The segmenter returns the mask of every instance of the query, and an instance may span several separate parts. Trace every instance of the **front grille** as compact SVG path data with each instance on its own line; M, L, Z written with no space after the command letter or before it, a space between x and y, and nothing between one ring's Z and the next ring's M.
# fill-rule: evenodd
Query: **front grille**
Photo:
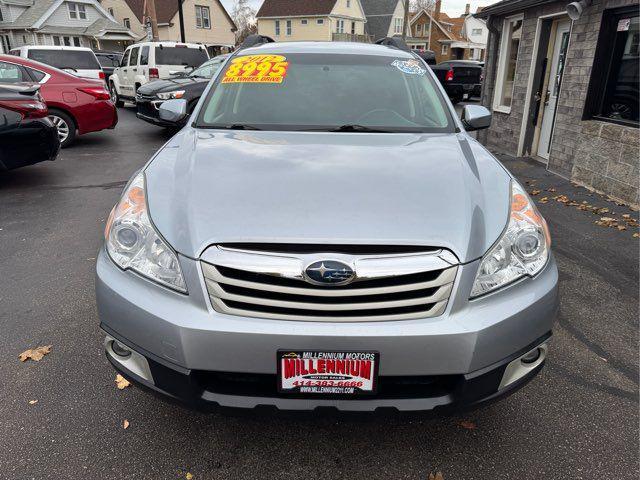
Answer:
M334 252L307 254L241 250L218 246L207 249L202 258L202 269L213 308L220 313L269 319L313 321L366 321L403 320L438 316L445 310L457 272L455 257L448 252L440 250L405 254L356 256ZM311 262L329 259L339 260L352 266L356 273L356 279L350 284L339 286L327 286L308 283L304 278L304 270Z
M143 115L154 117L158 117L158 110L154 107L152 103L146 100L139 99L137 105L137 112Z

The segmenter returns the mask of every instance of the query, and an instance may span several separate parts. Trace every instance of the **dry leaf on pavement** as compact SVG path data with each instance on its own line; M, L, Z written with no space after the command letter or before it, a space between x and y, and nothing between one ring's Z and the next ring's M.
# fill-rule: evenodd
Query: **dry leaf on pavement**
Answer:
M115 382L117 386L118 389L122 390L127 387L130 386L130 382L123 377L119 374L117 374L116 377Z
M38 401L37 399L35 400L31 400L27 403L29 403L29 405L33 405L39 402Z
M428 480L444 480L444 477L442 473L438 471L435 474L431 473L429 475Z
M638 233L634 233L633 236L635 238L639 238L640 236L640 234Z
M186 480L191 480L193 479L193 475L192 474L188 472L185 476Z
M468 421L462 421L458 424L462 427L466 429L471 430L476 429L476 425L474 422Z
M128 420L125 419L123 422L123 428L126 429L128 428L130 424Z
M539 201L539 203L543 203L544 204L548 202L548 197L542 197Z
M52 345L46 346L40 346L34 349L30 349L23 352L19 355L20 362L25 362L26 360L31 359L35 361L39 361L47 354L51 352Z
M533 196L537 195L541 193L541 190L535 189L533 190L529 193Z

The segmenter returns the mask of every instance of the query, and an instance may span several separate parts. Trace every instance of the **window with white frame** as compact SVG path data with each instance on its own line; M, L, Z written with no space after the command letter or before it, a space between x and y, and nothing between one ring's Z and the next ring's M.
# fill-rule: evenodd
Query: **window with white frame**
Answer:
M287 36L291 36L292 34L292 21L290 20L286 20L286 34Z
M417 24L416 27L416 34L419 35L421 34L422 30L422 24Z
M401 18L394 18L394 34L402 34L403 24L403 19Z
M195 8L196 24L196 28L210 29L211 27L210 14L210 10L208 6L204 6L196 5Z
M337 20L336 23L336 33L344 33L344 20Z
M351 4L350 0L346 0L346 7L349 8L350 8Z
M447 44L443 44L441 48L441 54L443 55L447 55L448 53L448 46Z
M505 19L503 25L496 81L496 86L494 98L494 110L502 111L508 113L511 107L515 81L515 77L518 55L522 32L523 20L523 16L518 16Z
M308 20L306 19L301 19L301 25L306 25L308 24Z
M316 21L317 25L323 25L324 23L324 19L317 19Z
M130 20L129 18L123 18L123 24L126 28L130 28L131 27Z
M480 28L473 28L471 33L473 37L474 36L482 35L482 29Z
M68 2L68 8L69 18L72 19L83 19L83 20L87 18L85 5L73 2Z
M114 9L110 7L108 8L108 12L113 18L114 14Z
M280 20L276 20L274 21L275 29L275 34L276 36L280 36Z

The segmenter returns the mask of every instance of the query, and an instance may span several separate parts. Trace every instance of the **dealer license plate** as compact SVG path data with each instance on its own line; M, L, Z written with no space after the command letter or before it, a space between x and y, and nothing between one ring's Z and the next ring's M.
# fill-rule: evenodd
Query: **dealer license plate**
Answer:
M303 351L279 350L277 354L278 370L278 388L281 393L286 393L355 396L365 394L372 394L376 391L379 362L380 357L378 352L366 351Z

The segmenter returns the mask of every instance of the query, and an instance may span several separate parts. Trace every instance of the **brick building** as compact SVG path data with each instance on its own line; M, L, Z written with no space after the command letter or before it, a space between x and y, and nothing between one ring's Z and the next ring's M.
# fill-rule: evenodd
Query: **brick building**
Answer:
M567 14L567 1L521 0L505 0L482 10L477 16L486 19L490 33L488 40L482 103L494 111L492 127L480 133L480 140L495 152L519 156L531 156L546 164L547 169L596 190L635 205L639 203L639 85L640 12L638 0L582 0L582 14L573 21Z
M421 10L412 14L410 21L410 36L407 40L407 44L413 49L422 50L432 50L435 54L437 63L454 59L464 59L483 60L487 35L485 22L471 15L469 9L471 5L467 4L465 14L459 17L450 17L445 13L441 11L442 0L436 0L434 11Z

